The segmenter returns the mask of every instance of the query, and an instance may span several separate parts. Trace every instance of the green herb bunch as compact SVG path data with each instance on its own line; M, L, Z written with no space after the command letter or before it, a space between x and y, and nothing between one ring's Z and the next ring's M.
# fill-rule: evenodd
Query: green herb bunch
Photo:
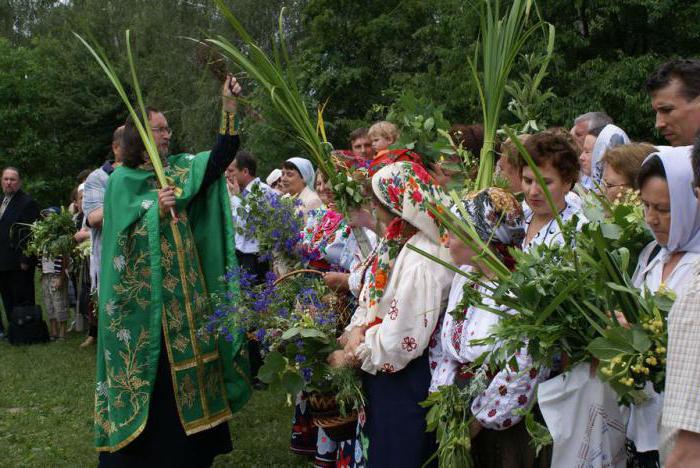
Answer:
M71 213L62 206L60 213L51 213L29 225L30 232L30 236L25 249L25 254L29 256L46 256L52 258L69 258L74 254L75 242L73 237L76 231L75 226Z
M620 397L624 404L639 404L648 397L643 390L649 381L657 393L663 392L665 380L666 349L668 340L666 317L675 298L673 293L663 287L653 294L646 290L640 296L637 289L629 287L624 288L618 286L617 289L629 295L637 306L635 322L631 324L624 323L620 318L611 316L608 325L603 332L603 336L593 339L587 350L599 360L598 374L602 380L607 381Z
M451 468L470 468L475 466L471 456L471 442L470 427L475 419L471 412L471 404L474 398L484 391L488 385L488 378L486 374L487 366L482 366L469 381L467 385L462 387L455 385L442 386L434 392L420 405L429 409L426 417L427 431L436 433L438 445L438 450L424 465L428 465L436 456L440 467Z
M461 308L476 304L502 316L491 337L474 343L497 345L486 359L495 366L514 365L512 356L525 345L536 366L550 367L560 364L564 370L578 363L601 361L599 376L611 384L625 404L640 400L644 395L639 392L649 380L659 390L663 388L665 373L663 368L666 345L666 317L673 299L663 290L653 294L633 287L630 277L636 266L639 253L652 238L643 221L643 214L637 195L631 194L612 203L593 195L586 198L584 211L589 222L576 229L581 222L576 216L563 225L564 242L550 245L540 244L526 252L513 251L517 266L510 275L502 277L497 286L490 289L489 295L499 307L515 310L517 314L505 314L497 308L490 308L482 303L482 298L471 289L465 291Z
M400 130L399 139L392 145L392 149L410 149L421 155L425 167L430 167L430 165L441 161L445 154L452 149L449 140L443 136L450 127L449 123L443 116L444 106L437 106L425 97L417 97L411 90L400 96L399 100L394 104L387 115L387 119L397 124Z

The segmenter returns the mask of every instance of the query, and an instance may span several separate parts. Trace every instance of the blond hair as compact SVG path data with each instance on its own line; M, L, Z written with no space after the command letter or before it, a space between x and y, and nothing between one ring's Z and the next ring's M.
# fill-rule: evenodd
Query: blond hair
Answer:
M375 136L382 137L395 143L398 139L399 135L399 131L398 127L394 124L390 122L386 121L380 121L373 124L368 131L368 135L371 139Z
M603 156L602 161L628 180L628 184L637 189L637 179L643 162L649 155L657 150L653 145L646 143L630 143L632 144L621 145L607 150Z

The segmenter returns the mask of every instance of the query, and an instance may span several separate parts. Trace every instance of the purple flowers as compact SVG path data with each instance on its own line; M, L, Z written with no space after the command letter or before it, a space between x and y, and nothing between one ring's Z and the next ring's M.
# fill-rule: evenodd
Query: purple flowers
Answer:
M313 372L311 368L306 367L302 369L302 376L306 382L310 382L313 375Z
M299 241L298 234L302 228L303 216L299 211L300 201L279 195L274 192L263 191L259 186L254 186L249 195L244 198L238 212L243 222L237 228L237 232L249 239L258 240L260 255L267 260L272 259L275 255L292 259L295 264L295 249Z

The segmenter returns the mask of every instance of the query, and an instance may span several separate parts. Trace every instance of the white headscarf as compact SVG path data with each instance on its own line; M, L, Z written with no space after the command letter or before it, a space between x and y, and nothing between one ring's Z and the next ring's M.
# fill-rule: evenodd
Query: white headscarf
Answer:
M301 174L306 184L309 189L314 190L315 175L315 171L313 166L311 162L305 158L297 157L292 157L294 158L289 158L286 162L293 164L297 168Z
M603 174L604 164L602 160L603 156L607 150L618 146L630 143L630 139L622 129L612 124L608 124L603 129L597 138L592 152L591 161L591 182L592 188L595 188L595 184L601 184Z
M267 176L266 181L267 185L271 186L280 179L282 175L282 171L281 170L276 168Z
M692 147L687 145L682 147L666 147L659 151L650 155L645 161L645 163L652 157L656 155L660 158L666 174L671 207L671 223L668 242L665 248L668 253L679 252L689 252L700 253L700 205L694 195L692 186L693 180L693 170L690 158Z

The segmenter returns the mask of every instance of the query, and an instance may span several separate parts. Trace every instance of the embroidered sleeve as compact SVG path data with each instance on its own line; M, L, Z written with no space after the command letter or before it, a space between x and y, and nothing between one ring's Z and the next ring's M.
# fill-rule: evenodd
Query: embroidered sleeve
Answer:
M383 298L389 308L380 322L366 330L364 343L359 346L357 352L363 370L374 375L377 371L394 372L402 369L412 360L420 356L428 345L441 311L444 288L437 280L435 275L425 264L421 264L405 272L397 286L392 298Z
M471 409L476 418L483 427L496 430L504 430L518 423L522 419L521 415L516 414L516 410L527 408L534 395L540 372L532 366L532 360L524 347L516 356L519 371L508 367L497 373L485 391L474 399Z

